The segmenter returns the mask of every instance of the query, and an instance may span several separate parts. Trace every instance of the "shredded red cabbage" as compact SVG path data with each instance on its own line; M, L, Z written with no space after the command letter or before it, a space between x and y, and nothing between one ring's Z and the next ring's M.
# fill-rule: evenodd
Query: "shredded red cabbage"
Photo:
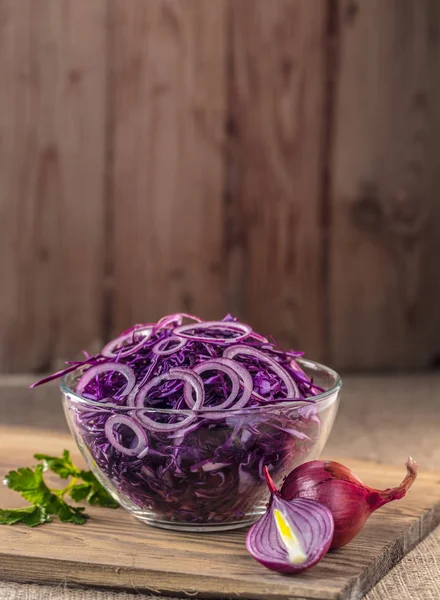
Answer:
M229 315L221 321L204 322L190 315L176 314L164 317L156 323L136 325L105 346L99 355L91 356L33 385L37 385L78 369L75 391L91 402L71 404L81 445L87 449L106 480L110 482L121 498L128 498L142 510L153 511L157 519L185 523L223 523L241 519L266 494L263 467L268 466L276 480L305 459L320 434L320 419L312 397L323 390L313 383L295 360L303 353L284 350ZM181 325L184 318L191 320L189 324Z

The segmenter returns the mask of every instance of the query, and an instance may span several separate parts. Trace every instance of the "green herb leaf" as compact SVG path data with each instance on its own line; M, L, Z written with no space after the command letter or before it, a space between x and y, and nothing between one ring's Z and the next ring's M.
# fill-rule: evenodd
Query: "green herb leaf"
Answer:
M119 505L96 478L91 471L81 471L80 474L81 479L90 485L90 492L87 498L88 503L92 505L98 505L103 507L117 509Z
M83 481L84 481L95 486L100 485L94 474L90 471L86 471L82 470L79 475Z
M52 521L50 515L46 512L44 508L35 506L33 512L28 515L21 520L26 525L30 527L34 527Z
M34 457L38 460L42 460L43 462L44 470L50 469L62 479L66 479L70 476L77 477L80 471L72 462L69 450L64 450L62 456L63 457L55 457L44 454L35 454Z
M50 517L42 507L36 506L27 507L16 509L5 509L7 510L0 509L0 524L6 524L11 525L17 523L22 523L30 527L34 527L47 522L52 521Z
M39 506L27 506L23 508L13 508L5 510L0 509L0 525L12 525L15 523L23 523L29 527L35 527L44 523L48 523L51 519L44 509Z
M68 504L65 501L54 495L53 494L53 499L48 507L48 511L51 514L56 514L61 522L69 522L80 525L84 524L89 517L84 513L85 509L84 507L75 507Z
M119 504L112 498L104 488L101 490L95 490L87 499L90 505L98 505L102 507L108 508L115 509L119 508Z
M86 500L89 504L112 508L118 508L118 504L98 481L91 471L82 471L73 464L68 450L64 450L61 457L56 457L44 454L34 454L35 459L43 461L43 464L38 464L34 469L25 467L10 471L4 478L4 482L9 488L18 492L33 505L18 509L0 510L0 524L22 523L31 527L51 521L51 515L56 515L60 521L83 525L89 517L83 507L72 506L65 502L64 497L67 493L76 502ZM73 478L63 489L52 489L47 486L42 475L49 469L63 479Z
M51 492L43 480L43 465L39 465L33 470L28 467L21 468L8 472L4 479L5 484L11 489L20 492L23 498L36 505L43 506L50 500Z
M29 507L17 509L0 509L0 522L3 524L13 524L18 522L32 514L38 507L30 506Z
M84 483L78 484L73 486L69 491L69 495L74 501L79 502L87 498L92 490L90 484Z
M4 481L9 488L19 492L27 500L36 506L41 508L49 515L57 515L61 521L82 524L86 521L88 515L82 514L85 508L79 507L73 507L69 505L58 495L54 493L45 483L43 477L43 465L37 465L36 470L26 467L11 471L7 474Z

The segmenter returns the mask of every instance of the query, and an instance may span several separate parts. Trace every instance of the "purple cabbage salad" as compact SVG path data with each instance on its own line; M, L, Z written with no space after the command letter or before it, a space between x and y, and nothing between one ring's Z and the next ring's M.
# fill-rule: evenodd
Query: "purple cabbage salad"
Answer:
M242 520L266 494L263 466L268 466L274 478L278 480L295 466L304 461L319 437L320 420L314 397L322 391L306 374L296 360L303 353L283 350L276 343L255 332L247 325L228 315L221 321L204 321L191 315L179 313L163 317L155 323L135 325L107 344L99 353L80 362L69 363L67 368L34 384L39 385L74 371L68 380L76 381L73 391L88 402L77 401L71 396L69 408L80 444L91 456L96 470L112 488L121 502L142 511L152 511L157 519L183 523L218 524Z

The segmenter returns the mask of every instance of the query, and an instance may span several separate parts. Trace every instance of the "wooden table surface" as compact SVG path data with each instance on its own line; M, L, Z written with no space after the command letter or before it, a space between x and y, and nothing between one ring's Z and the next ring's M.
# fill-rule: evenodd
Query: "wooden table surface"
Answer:
M349 456L374 460L403 466L407 456L412 455L420 463L420 469L438 470L440 466L440 436L438 432L440 424L440 375L432 374L376 376L349 376L345 377L340 411L325 452L326 456ZM366 600L438 600L440 596L440 526L414 550L410 553L366 596ZM66 430L56 385L52 385L32 391L26 389L32 379L24 376L5 376L0 379L0 424L29 425L56 430ZM45 586L13 584L0 581L0 597L5 600L105 600L127 600L133 596L127 593L110 594L106 592L52 588ZM136 600L156 598L151 596L136 595Z

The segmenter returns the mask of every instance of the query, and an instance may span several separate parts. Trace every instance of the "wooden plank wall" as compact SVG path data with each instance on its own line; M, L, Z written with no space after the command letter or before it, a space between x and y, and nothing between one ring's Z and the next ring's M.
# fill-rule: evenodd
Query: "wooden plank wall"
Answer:
M105 129L106 47L105 0L0 0L0 371L46 370L53 367L55 359L66 357L84 346L95 346L102 333L101 315L103 296Z
M332 219L330 251L330 355L335 363L361 369L384 368L398 366L405 368L420 367L439 361L440 337L440 3L435 0L370 0L366 3L343 0L339 5L339 69L336 86L333 146L331 150L331 201Z
M125 329L129 323L155 319L177 309L207 317L224 315L225 306L222 290L223 262L223 204L225 159L226 83L226 0L176 0L113 0L111 7L112 42L110 46L111 68L110 90L112 110L112 141L113 155L110 184L113 221L112 230L114 281L114 301L111 321L115 332Z
M45 371L85 348L95 350L103 340L134 322L153 319L167 311L186 310L217 319L230 310L263 331L338 367L349 369L418 368L440 363L440 196L440 5L434 0L219 0L0 0L0 372Z
M241 0L232 3L231 156L234 178L230 196L232 229L236 231L231 256L231 305L236 313L250 321L256 329L272 333L281 343L300 346L313 356L321 356L324 348L324 282L321 269L325 241L321 225L322 179L326 100L327 3L319 0L312 7L301 0L281 0L269 3L265 0Z

